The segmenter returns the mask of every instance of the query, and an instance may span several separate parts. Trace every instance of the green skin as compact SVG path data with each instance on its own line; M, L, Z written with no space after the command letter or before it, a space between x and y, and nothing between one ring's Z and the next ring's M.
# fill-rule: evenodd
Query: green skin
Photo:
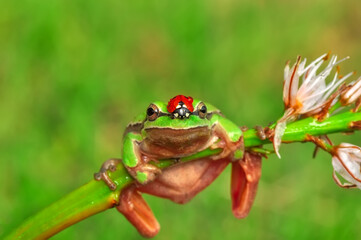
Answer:
M150 163L165 159L177 159L189 156L206 149L222 148L224 151L212 158L214 160L220 159L231 154L231 161L235 161L241 159L243 155L243 134L240 128L235 124L223 116L219 110L210 104L206 103L207 111L207 115L202 117L199 115L191 114L188 118L180 119L171 117L168 112L166 103L159 101L152 103L159 108L160 116L153 120L149 120L146 112L137 116L135 120L127 126L124 136L122 159L124 165L130 174L141 184L145 184L155 179L155 176L160 173L160 169ZM194 113L202 103L200 100L193 100Z

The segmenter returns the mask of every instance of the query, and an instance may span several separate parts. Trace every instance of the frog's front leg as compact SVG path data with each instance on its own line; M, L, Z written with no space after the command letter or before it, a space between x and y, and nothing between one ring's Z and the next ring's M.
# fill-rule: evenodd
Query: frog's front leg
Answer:
M214 121L213 128L213 134L220 139L210 147L213 148L219 148L223 149L221 153L211 158L215 160L229 156L232 162L243 158L244 147L243 132L239 127L229 120L219 115L215 115L211 120Z
M123 162L125 167L131 176L135 178L140 184L145 184L155 179L156 175L157 175L162 171L154 165L147 163L150 161L150 157L145 155L140 148L140 144L142 140L141 134L132 132L128 132L124 139L123 152Z

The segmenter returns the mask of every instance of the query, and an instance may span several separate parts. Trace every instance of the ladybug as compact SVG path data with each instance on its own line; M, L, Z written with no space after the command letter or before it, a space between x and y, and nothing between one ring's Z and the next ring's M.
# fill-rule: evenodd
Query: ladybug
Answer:
M183 95L178 95L169 100L167 107L168 112L172 114L170 115L174 118L177 118L182 119L187 118L191 115L194 110L193 104L193 98L189 96L190 97L187 97Z

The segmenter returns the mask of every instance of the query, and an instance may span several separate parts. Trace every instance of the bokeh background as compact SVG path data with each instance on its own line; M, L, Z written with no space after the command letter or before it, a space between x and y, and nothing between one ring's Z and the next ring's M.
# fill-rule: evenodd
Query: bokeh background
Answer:
M23 220L91 179L93 174L107 158L120 157L123 130L129 121L155 100L167 100L177 94L190 95L212 103L220 108L226 116L238 124L251 127L258 124L265 125L282 115L283 106L281 97L284 65L287 59L294 60L299 53L311 60L330 50L342 57L351 56L350 60L342 64L341 72L361 71L361 2L330 0L277 1L231 0L154 1L68 0L28 0L11 1L1 0L0 17L0 236L19 224ZM309 144L290 144L281 147L282 160L272 156L264 162L258 195L250 215L244 220L236 220L230 212L229 182L230 174L229 168L208 188L187 205L177 205L167 200L146 196L162 227L157 239L360 239L361 205L361 191L340 189L333 183L331 160L325 152L312 159L313 146ZM52 239L137 239L141 238L133 227L115 210L109 210L85 220L56 235ZM337 142L346 141L361 145L360 134L349 136L338 135L332 138Z

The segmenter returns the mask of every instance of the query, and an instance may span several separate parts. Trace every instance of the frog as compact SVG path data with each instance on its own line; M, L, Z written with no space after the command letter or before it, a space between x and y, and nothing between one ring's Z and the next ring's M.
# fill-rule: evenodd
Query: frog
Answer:
M137 229L144 237L153 237L158 233L160 226L150 208L142 197L141 192L168 199L179 204L185 204L216 179L228 164L232 164L231 187L232 209L234 215L238 218L243 218L248 215L251 206L254 200L260 175L261 163L261 156L252 152L245 150L242 129L225 117L219 109L208 103L182 95L176 95L167 102L157 101L150 103L146 110L135 118L126 128L123 137L122 159L110 159L104 163L99 173L95 174L95 180L104 180L111 190L116 190L116 184L107 176L107 171L115 171L118 164L122 164L134 179L134 183L122 190L119 199L119 203L116 207ZM191 156L207 149L221 149L220 153L210 156L201 158L184 163L176 163L182 158ZM173 159L176 164L162 171L152 163L159 162L165 159Z

